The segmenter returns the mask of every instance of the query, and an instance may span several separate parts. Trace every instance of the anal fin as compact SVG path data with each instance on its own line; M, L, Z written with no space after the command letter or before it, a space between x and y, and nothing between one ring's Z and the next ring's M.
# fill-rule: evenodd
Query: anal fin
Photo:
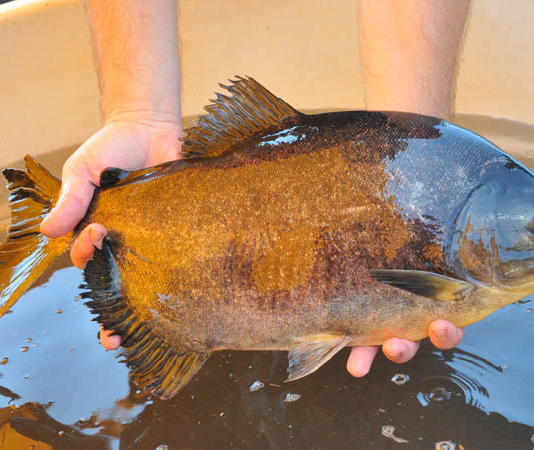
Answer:
M298 344L289 351L288 356L289 364L288 371L289 375L286 382L296 380L312 373L318 369L343 348L350 343L352 337L324 334L309 337L304 341Z
M121 337L121 346L125 349L119 356L124 357L124 361L131 370L130 376L139 387L147 390L161 399L168 399L174 396L188 383L209 357L209 352L182 352L172 346L154 333L151 328L140 320L130 306L128 299L123 297L122 293L120 276L107 240L106 240L102 250L96 248L92 260L88 262L84 272L86 284L81 287L90 289L82 294L82 298L92 299L85 304L98 316L94 319L103 325L105 329L112 330Z

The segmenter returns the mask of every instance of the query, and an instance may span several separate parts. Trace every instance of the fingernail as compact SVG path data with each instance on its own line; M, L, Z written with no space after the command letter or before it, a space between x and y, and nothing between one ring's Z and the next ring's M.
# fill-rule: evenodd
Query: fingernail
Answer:
M91 228L89 231L89 238L93 245L95 245L97 248L102 249L102 240L105 235L102 231L95 229Z
M441 339L447 338L448 334L448 329L445 327L440 327L435 333L436 337L440 338Z

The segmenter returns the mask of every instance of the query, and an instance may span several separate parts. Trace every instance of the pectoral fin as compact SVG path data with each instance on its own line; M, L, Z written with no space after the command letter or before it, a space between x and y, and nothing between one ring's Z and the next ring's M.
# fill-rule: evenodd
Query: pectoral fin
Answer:
M291 381L296 380L314 372L330 359L351 341L351 337L345 336L321 334L313 336L292 348L288 353L289 365L288 369L289 375L286 381Z
M370 273L374 279L412 293L442 301L456 301L462 296L476 287L473 284L468 282L433 273L429 272L413 270L371 270Z

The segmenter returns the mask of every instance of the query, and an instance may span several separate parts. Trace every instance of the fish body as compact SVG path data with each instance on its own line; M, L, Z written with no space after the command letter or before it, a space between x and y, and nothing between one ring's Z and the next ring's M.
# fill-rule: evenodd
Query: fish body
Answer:
M531 171L480 136L443 120L410 113L353 111L302 115L249 78L241 78L229 88L234 97L220 96L184 141L185 159L130 173L113 168L105 172L87 214L77 230L94 221L105 225L109 236L85 270L88 303L105 327L119 333L135 378L164 399L174 395L194 374L213 351L225 349L248 350L289 350L289 380L311 373L346 345L377 345L392 337L416 340L426 336L429 323L441 317L462 327L481 319L497 309L534 292L534 179ZM72 235L53 248L65 247Z

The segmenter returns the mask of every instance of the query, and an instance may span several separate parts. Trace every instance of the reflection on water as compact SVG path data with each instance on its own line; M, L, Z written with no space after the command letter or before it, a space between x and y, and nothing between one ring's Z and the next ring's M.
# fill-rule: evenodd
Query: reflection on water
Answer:
M314 374L292 383L285 383L287 361L284 352L221 352L213 355L192 382L177 397L165 402L141 396L134 386L129 384L127 368L116 361L114 353L103 351L96 338L98 328L87 309L78 299L81 273L70 266L66 257L42 278L39 285L28 292L0 322L0 444L7 449L160 449L331 449L335 448L392 449L534 449L534 363L531 345L534 326L534 304L530 298L509 306L467 329L465 338L459 348L440 352L425 341L416 359L400 367L379 356L369 376L359 381L345 372L347 349ZM459 123L477 129L531 166L534 162L534 127L486 118L460 117Z

